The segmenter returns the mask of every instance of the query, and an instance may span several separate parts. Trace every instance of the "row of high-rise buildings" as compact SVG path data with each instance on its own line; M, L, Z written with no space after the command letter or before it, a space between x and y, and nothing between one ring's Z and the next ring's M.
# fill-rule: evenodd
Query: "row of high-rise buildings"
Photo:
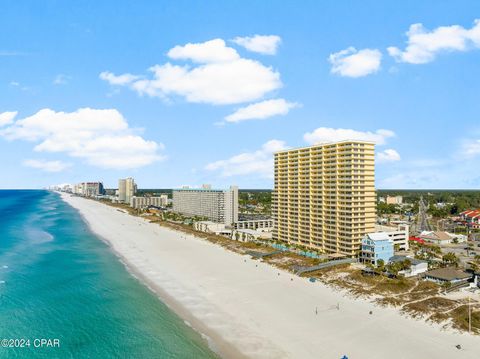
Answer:
M90 197L95 197L100 196L105 194L105 190L102 182L81 182L69 187L72 193L83 196Z
M273 226L273 239L290 244L299 245L328 254L337 253L348 256L356 256L360 249L362 240L366 234L375 232L376 212L374 149L374 143L363 141L343 141L335 143L323 144L277 152L274 156L274 184L272 208ZM173 190L173 210L186 215L204 217L211 221L233 227L238 220L238 187L232 187L228 190L215 190L208 187L197 189L186 188Z
M198 217L202 223L197 228L213 228L220 233L225 233L228 228L234 231L272 231L273 240L305 247L327 254L339 254L352 257L357 256L361 248L363 238L368 234L377 231L387 232L376 225L375 160L374 142L350 140L281 151L274 154L274 187L272 197L272 218L244 221L240 220L238 207L239 191L237 186L232 186L228 189L212 189L210 185L204 185L200 188L182 188L172 190L173 211L189 217ZM156 197L136 197L137 187L133 178L119 179L116 195L112 199L124 203L130 204L133 208L166 207L169 202L167 195ZM399 249L408 249L408 227L389 230L388 235ZM104 194L103 185L98 182L86 182L75 186L77 193L85 195Z

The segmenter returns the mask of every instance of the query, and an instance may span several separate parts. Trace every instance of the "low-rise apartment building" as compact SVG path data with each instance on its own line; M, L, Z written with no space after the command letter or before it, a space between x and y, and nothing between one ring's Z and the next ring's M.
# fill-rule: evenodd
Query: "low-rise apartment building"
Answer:
M151 206L156 207L166 207L168 203L168 196L166 195L159 195L161 196L143 197L133 196L130 200L130 206L133 208L137 209L141 209L146 208Z
M197 231L208 233L225 236L230 237L232 234L232 229L228 228L227 228L226 224L209 221L198 221L193 223L193 228Z
M267 219L263 219L241 220L234 223L234 228L237 229L248 229L252 230L269 231L273 230L273 219L269 218Z
M270 240L272 237L272 233L267 231L261 231L250 229L240 229L236 230L232 230L232 239L237 240L243 242L247 242L261 240Z

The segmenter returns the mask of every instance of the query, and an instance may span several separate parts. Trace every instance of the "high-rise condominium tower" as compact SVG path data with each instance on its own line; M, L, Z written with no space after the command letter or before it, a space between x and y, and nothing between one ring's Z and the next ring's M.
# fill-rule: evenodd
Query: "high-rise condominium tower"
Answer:
M197 216L204 217L211 221L224 224L230 226L238 221L238 186L232 186L228 189L224 190L220 189L212 189L209 185L205 185L199 189L182 188L173 190L173 211L189 216Z
M125 179L119 179L118 190L118 199L120 202L129 203L131 199L135 194L137 190L137 186L133 178L127 178Z
M361 141L344 141L282 151L275 154L275 176L272 211L275 224L272 238L290 243L301 245L327 253L339 253L354 257L360 249L362 237L367 233L375 231L374 147L373 143Z

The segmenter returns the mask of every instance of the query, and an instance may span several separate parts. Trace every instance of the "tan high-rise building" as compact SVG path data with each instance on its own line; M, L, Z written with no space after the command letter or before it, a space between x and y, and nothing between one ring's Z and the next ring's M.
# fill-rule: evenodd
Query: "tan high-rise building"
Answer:
M132 197L136 194L137 190L137 186L133 178L129 177L130 178L123 179L119 179L118 190L118 201L126 203L130 203Z
M375 231L374 147L374 143L361 141L343 141L335 143L322 144L309 147L287 150L275 153L275 178L272 209L274 222L273 238L293 244L301 245L327 253L339 253L354 257L360 249L362 237L367 233Z

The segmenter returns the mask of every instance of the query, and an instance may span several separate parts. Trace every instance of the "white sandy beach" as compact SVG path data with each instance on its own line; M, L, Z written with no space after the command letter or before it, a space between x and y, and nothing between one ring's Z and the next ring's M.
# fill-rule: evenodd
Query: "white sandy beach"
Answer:
M94 201L62 194L64 200L79 210L94 232L108 241L114 251L121 256L132 271L139 274L176 313L192 324L194 328L212 338L220 354L225 357L274 358L313 358L338 359L345 355L350 359L471 358L480 358L480 338L451 331L442 331L438 325L433 325L400 315L397 309L377 307L368 301L349 298L320 283L311 283L306 279L297 277L268 265L226 250L219 246L160 226L121 212L114 208ZM454 347L461 343L461 351Z

